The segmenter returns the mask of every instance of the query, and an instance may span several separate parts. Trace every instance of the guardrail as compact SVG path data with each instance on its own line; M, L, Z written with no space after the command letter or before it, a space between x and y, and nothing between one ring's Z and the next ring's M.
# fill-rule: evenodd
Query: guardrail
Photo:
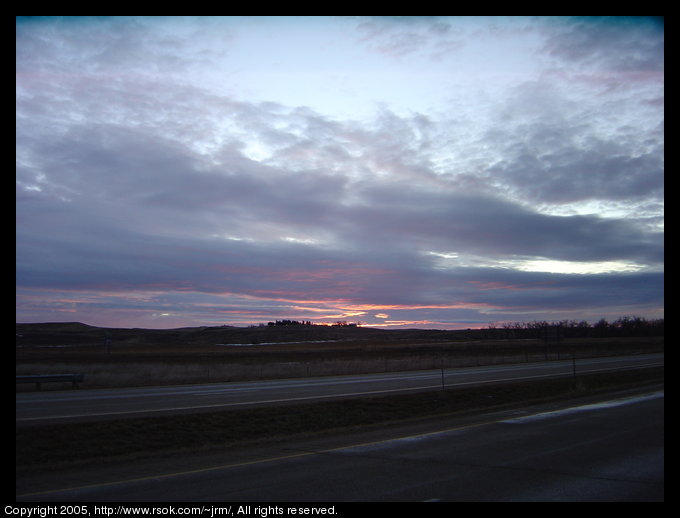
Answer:
M74 388L78 388L78 383L82 382L84 378L84 374L46 374L44 375L28 375L16 376L16 383L35 383L37 390L40 390L42 383L59 382L71 382L73 387Z

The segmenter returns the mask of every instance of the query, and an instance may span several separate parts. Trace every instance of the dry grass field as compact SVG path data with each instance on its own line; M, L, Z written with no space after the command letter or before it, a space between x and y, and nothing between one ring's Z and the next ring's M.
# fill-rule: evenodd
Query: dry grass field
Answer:
M93 388L221 382L429 369L537 361L573 357L578 358L663 351L664 337L566 338L550 344L541 339L490 339L470 331L431 331L425 330L385 331L368 328L309 326L237 328L221 327L165 330L123 329L107 330L76 323L58 324L17 324L16 374L82 373L86 376L82 387ZM33 385L17 385L17 390L33 390ZM55 384L44 385L45 390L65 388Z

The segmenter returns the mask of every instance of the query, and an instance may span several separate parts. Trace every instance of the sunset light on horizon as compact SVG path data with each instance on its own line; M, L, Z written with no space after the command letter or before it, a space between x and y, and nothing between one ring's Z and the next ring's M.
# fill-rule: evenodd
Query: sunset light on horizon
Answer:
M329 325L343 320L369 327L453 329L482 328L493 322L615 319L628 314L654 320L664 317L664 21L654 17L18 17L16 21L16 322L78 322L101 327L153 328L262 325L282 318Z

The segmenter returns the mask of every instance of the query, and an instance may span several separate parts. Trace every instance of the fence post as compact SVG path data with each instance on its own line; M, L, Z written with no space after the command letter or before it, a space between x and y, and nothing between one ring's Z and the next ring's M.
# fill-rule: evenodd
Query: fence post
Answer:
M444 362L442 357L441 362L441 377L442 387L442 391L445 391L444 369Z

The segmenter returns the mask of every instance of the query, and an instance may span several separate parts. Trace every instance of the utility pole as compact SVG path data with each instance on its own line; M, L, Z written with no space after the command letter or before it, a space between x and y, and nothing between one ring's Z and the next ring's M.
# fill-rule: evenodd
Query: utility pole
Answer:
M112 333L110 330L105 330L104 333L104 343L107 354L110 354L111 351Z
M445 391L444 371L444 362L442 357L441 362L441 375L442 391Z

